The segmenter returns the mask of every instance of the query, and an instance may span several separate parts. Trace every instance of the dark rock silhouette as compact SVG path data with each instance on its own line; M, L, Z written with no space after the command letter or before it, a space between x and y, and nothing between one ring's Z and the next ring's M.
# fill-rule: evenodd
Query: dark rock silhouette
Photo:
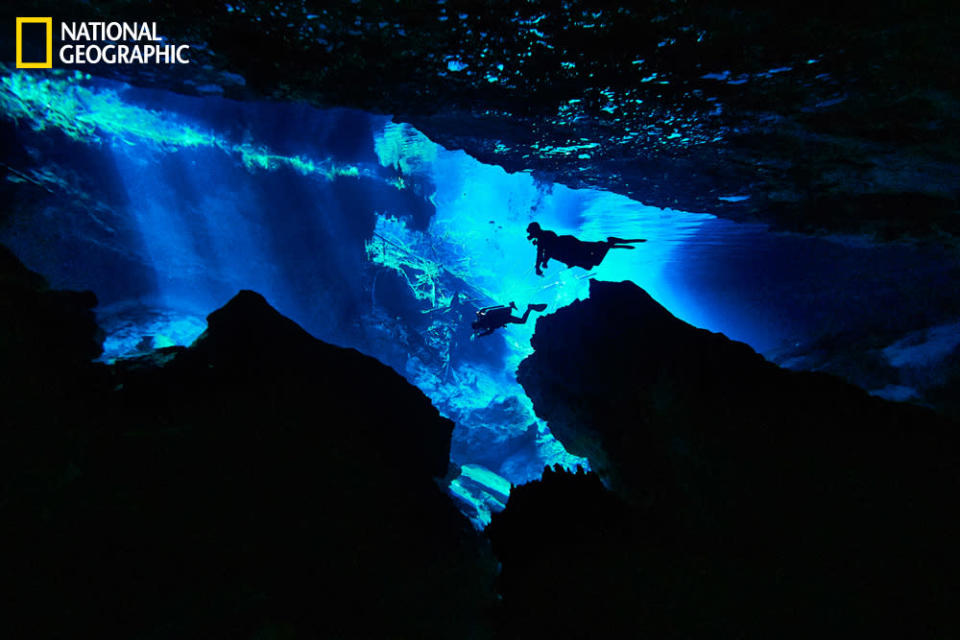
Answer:
M644 568L634 552L642 546L633 543L645 534L625 502L604 488L596 474L545 468L542 479L513 488L506 509L495 514L485 530L503 567L498 583L504 606L498 638L590 637L597 638L632 637L622 635L623 629L651 628L646 601L651 594L639 591L635 575Z
M96 369L104 375L74 378L74 397L97 400L67 405L55 398L44 411L20 411L4 432L0 534L5 542L0 563L5 592L5 628L16 637L190 637L217 638L290 637L485 637L495 564L484 543L435 480L447 472L452 423L440 417L427 398L388 367L360 353L322 343L276 312L257 294L245 290L208 318L209 328L190 348L172 347ZM61 315L47 308L47 327L62 322L74 328L64 361L85 348L90 338L72 310ZM3 303L21 325L39 312L6 296ZM34 349L29 342L14 340L24 355ZM18 373L4 362L4 380ZM13 437L26 430L43 436Z
M12 478L22 471L29 473L30 464L43 464L31 454L25 457L24 451L49 450L65 443L61 437L65 426L74 423L76 415L86 415L99 400L97 393L106 386L107 369L90 361L102 353L103 332L98 328L92 308L97 304L97 297L90 291L81 292L53 290L42 276L27 269L8 248L0 245L0 405L3 417L0 421L0 478ZM5 500L0 496L0 508Z
M958 454L955 424L923 408L883 401L826 374L787 372L766 361L747 346L680 322L632 283L591 282L591 297L538 320L532 343L536 351L520 364L518 376L540 415L570 452L587 456L592 467L631 509L644 534L621 547L622 558L641 558L628 589L657 594L643 623L629 610L619 611L619 622L634 631L681 637L840 636L894 630L925 638L955 635L960 563L954 542L957 536ZM568 579L586 594L592 573ZM651 541L665 557L652 562L644 549ZM520 526L503 536L531 536L531 528ZM504 558L504 577L515 571Z
M89 291L81 292L52 290L43 277L27 269L8 248L0 245L0 304L2 308L0 334L3 340L0 347L4 359L22 364L37 363L82 364L100 355L103 335L97 326L92 309L98 304L94 293Z

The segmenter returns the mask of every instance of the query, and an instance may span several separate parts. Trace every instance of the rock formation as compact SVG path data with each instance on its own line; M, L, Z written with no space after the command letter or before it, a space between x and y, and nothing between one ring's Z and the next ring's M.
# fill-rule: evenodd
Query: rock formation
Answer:
M956 183L960 174L956 39L958 17L948 4L926 0L908 8L893 0L831 4L655 1L632 7L609 7L579 0L560 3L452 1L411 7L403 3L375 2L322 4L250 0L217 11L183 0L148 6L140 0L126 0L95 7L80 1L33 0L18 5L18 15L82 16L83 20L150 18L171 42L191 44L191 65L93 66L90 71L139 84L198 95L307 101L320 106L344 105L390 114L414 125L440 143L511 170L533 170L558 183L606 188L655 206L714 213L737 220L760 220L788 230L954 241L958 232ZM12 30L0 38L13 51Z
M926 637L949 635L957 630L951 611L955 608L960 558L955 550L957 491L960 486L956 424L925 409L881 400L826 374L787 372L764 360L747 346L679 321L632 283L592 282L590 298L539 319L532 343L536 352L522 362L517 376L555 435L573 453L582 455L633 514L619 544L624 562L639 562L621 588L649 598L647 622L638 621L632 608L619 611L620 622L641 633L748 637L862 634L891 628ZM531 534L530 528L501 526L492 539L498 548ZM500 519L523 522L523 515L509 512L530 508L511 502ZM580 544L554 550L559 559L584 552ZM588 534L587 547L610 544L608 535ZM589 591L591 572L568 580ZM504 557L504 577L516 571ZM606 550L603 562L617 566ZM595 573L608 574L602 563Z
M42 290L42 280L4 253L2 279L4 295L7 348L18 357L3 359L4 374L31 403L16 404L1 437L3 491L0 510L7 630L20 637L385 637L486 638L494 563L484 543L434 479L447 473L452 422L440 417L427 398L388 367L358 352L321 343L274 310L260 295L245 290L208 318L208 330L189 348L171 347L109 367L90 363L96 328L88 309L92 296ZM28 369L31 353L43 366ZM66 391L49 386L56 379Z

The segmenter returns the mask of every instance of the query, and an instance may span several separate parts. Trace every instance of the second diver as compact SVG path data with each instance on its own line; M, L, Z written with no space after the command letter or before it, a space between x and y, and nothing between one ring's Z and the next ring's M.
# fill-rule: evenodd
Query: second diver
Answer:
M547 304L529 304L520 319L512 315L511 311L517 308L515 303L511 302L509 306L501 305L482 308L476 312L477 319L471 325L475 337L481 337L490 335L497 329L511 323L516 324L525 324L531 310L541 312L546 309Z

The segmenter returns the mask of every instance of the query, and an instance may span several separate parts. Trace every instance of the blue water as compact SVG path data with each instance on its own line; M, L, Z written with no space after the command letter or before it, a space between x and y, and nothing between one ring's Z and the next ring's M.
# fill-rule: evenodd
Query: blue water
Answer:
M253 289L320 339L358 349L385 361L422 390L457 424L451 457L466 470L450 484L466 512L480 524L502 504L509 486L538 476L545 464L587 464L565 452L535 415L513 372L530 350L533 320L476 341L467 336L473 308L494 304L547 303L546 314L587 295L589 278L634 281L681 319L748 343L763 353L828 332L873 323L878 312L919 296L944 276L940 263L906 246L877 249L771 234L760 225L739 225L702 213L661 210L608 192L573 189L477 162L462 151L444 150L410 126L350 109L320 110L297 104L237 103L216 98L199 99L130 88L89 78L69 78L57 95L80 91L71 117L94 124L78 133L51 119L43 104L29 102L25 111L5 115L17 118L17 135L45 168L20 172L51 194L44 217L5 227L0 238L56 286L94 290L101 299L100 321L107 328L106 360L169 344L189 344L204 327L203 317L242 289ZM637 249L614 251L592 273L553 262L541 278L533 272L535 249L526 239L525 227L532 219L557 232L596 241L611 236L647 238ZM457 291L467 301L464 310L450 307ZM20 86L16 104L24 104L29 88Z

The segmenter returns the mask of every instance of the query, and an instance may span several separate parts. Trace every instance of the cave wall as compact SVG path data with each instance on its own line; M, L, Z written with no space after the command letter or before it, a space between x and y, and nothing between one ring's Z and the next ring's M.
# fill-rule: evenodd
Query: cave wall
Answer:
M877 399L831 375L781 370L745 345L679 321L632 283L592 282L591 297L538 320L533 354L522 363L517 375L541 416L566 448L588 459L597 477L557 471L521 491L493 521L489 533L504 564L502 578L506 606L522 621L530 608L545 615L550 601L540 591L542 574L574 614L566 620L575 630L601 625L632 633L683 637L858 636L892 630L924 637L944 637L956 633L955 609L960 558L955 551L958 448L956 422L923 408ZM571 571L550 573L551 559L561 557ZM548 539L546 548L532 548L529 539ZM582 517L595 526L579 526Z
M860 235L879 240L908 238L952 242L957 232L957 159L956 14L945 4L932 0L908 7L899 2L779 3L654 2L629 8L574 1L562 3L463 2L413 3L372 2L296 3L249 1L210 11L183 0L145 7L133 0L97 4L32 1L17 10L89 20L151 17L172 41L192 43L193 65L162 69L147 67L96 67L94 73L191 94L308 101L316 105L344 105L391 114L418 127L436 141L512 171L528 169L571 187L600 186L656 206L705 211L738 220L759 220L790 231Z
M427 398L389 367L355 351L323 343L274 310L261 295L245 290L208 317L208 329L192 347L170 347L112 365L91 362L102 340L92 312L94 293L54 290L5 250L0 255L2 401L6 418L0 433L0 506L6 631L22 636L179 637L201 638L320 637L370 638L399 634L427 638L490 638L495 563L486 545L440 483L448 472L452 422L440 416Z

